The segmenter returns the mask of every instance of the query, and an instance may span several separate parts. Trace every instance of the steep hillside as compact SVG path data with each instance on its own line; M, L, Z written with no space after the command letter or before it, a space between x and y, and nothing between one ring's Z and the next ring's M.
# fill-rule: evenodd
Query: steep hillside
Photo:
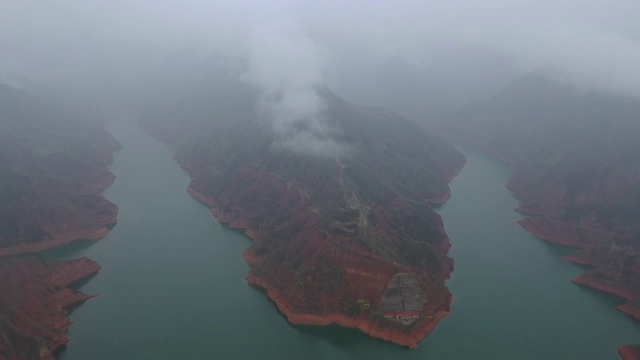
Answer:
M64 334L71 324L66 309L85 300L89 297L66 287L97 272L100 266L88 259L54 262L46 262L31 258L6 256L47 249L82 239L100 239L116 221L117 207L103 198L99 192L111 184L114 177L106 168L119 144L103 129L91 122L82 121L65 109L4 85L0 85L0 358L17 359L53 358L52 352L66 344L69 340Z
M247 278L248 282L267 290L267 294L292 323L312 325L336 324L358 328L372 336L413 348L449 313L452 296L444 285L453 267L453 261L445 255L450 246L440 218L429 206L447 201L450 192L447 184L464 164L464 157L450 145L420 130L409 122L389 115L357 110L323 86L316 89L323 102L323 126L332 130L325 133L327 142L322 145L312 142L283 145L284 140L275 134L256 110L258 94L240 80L236 69L218 73L202 83L177 107L162 117L147 121L146 126L153 135L173 145L176 160L192 175L189 194L210 206L215 217L232 227L243 229L255 242L242 256L252 268Z
M590 91L559 83L539 75L530 75L512 85L490 100L469 106L464 110L441 119L440 131L452 138L478 145L488 153L507 162L511 166L513 174L508 187L520 201L519 212L530 216L519 223L541 239L579 248L577 252L566 259L577 263L591 265L594 269L573 280L577 284L588 286L618 295L628 300L628 304L618 307L622 311L640 320L640 189L640 102L636 99Z

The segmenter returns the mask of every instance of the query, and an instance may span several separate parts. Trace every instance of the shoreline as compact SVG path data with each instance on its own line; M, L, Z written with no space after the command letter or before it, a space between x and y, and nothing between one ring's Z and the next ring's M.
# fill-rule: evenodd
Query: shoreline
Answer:
M11 358L20 358L38 351L40 359L55 359L54 354L67 345L71 340L66 333L74 322L68 317L74 308L95 296L70 288L73 284L92 277L100 271L102 266L84 256L74 260L43 260L32 256L30 257L9 257L0 259L0 284L14 290L0 293L0 317L3 321L0 330L0 335L10 340L3 342L0 352ZM27 342L10 341L16 336L23 338Z
M596 268L604 265L598 261L582 256L579 250L592 244L579 240L578 235L579 227L572 223L554 222L545 218L546 212L536 209L532 209L522 205L519 200L521 193L520 188L517 183L518 168L513 160L498 154L477 142L444 136L450 141L459 141L465 144L473 146L487 155L505 164L510 169L510 180L505 186L510 192L512 197L518 201L518 207L513 210L526 217L515 222L538 239L544 241L575 249L576 252L560 259L576 264ZM586 272L569 281L577 285L608 293L629 301L625 304L615 307L619 311L640 321L640 306L635 306L630 302L640 300L640 292L625 288L621 286L590 278ZM619 355L625 360L640 360L640 345L625 345L618 349Z
M101 180L78 189L74 194L78 196L92 196L100 200L101 210L89 217L89 221L76 224L43 222L42 228L48 238L42 241L29 243L20 243L0 248L0 265L6 266L13 264L12 276L22 278L28 286L19 298L4 297L0 307L7 311L12 311L14 317L4 317L3 323L7 328L0 332L18 333L31 340L29 348L11 341L5 343L1 350L9 354L9 358L35 351L39 352L39 358L54 360L72 340L66 333L74 323L70 317L71 311L96 296L74 289L73 285L95 276L101 269L101 265L86 257L82 257L70 260L44 260L39 257L39 252L57 248L76 242L94 242L107 236L113 226L117 225L118 206L106 199L101 192L114 183L116 176L106 169ZM20 283L8 283L8 286L20 288ZM114 157L109 154L110 164Z
M291 324L311 326L328 326L333 324L348 328L355 328L371 337L413 349L417 348L418 344L436 328L440 321L450 315L450 311L454 297L450 292L447 305L449 310L445 311L439 311L423 323L419 330L412 329L411 334L401 332L391 327L385 328L377 325L371 317L362 315L352 318L340 313L335 313L319 315L294 313L289 307L283 296L274 289L265 281L250 272L245 278L248 284L263 289L270 300L274 302L276 306ZM230 219L225 219L224 215L219 209L217 202L213 199L196 190L190 184L187 188L187 193L195 199L210 208L211 213L217 220L233 229L240 230L255 243L260 241L255 232L248 228L248 224ZM242 258L249 266L253 267L259 263L260 259L252 255L249 246L242 254ZM449 278L453 270L452 266L445 278ZM185 168L186 173L192 174L189 170ZM426 302L424 308L429 307Z
M0 257L10 256L15 255L35 253L56 248L76 242L89 241L97 241L109 235L110 229L107 225L94 231L74 234L63 234L60 236L44 242L26 245L18 245L0 249Z
M361 316L352 318L338 313L323 315L316 315L295 313L289 309L286 302L280 293L269 287L265 282L251 274L246 277L247 283L257 287L266 291L268 298L273 301L278 309L286 318L288 322L295 325L312 326L321 326L338 325L347 328L352 328L357 329L370 337L389 342L412 349L416 349L421 341L424 339L436 328L440 321L450 315L451 311L442 311L438 313L428 322L417 331L413 331L411 335L398 332L393 329L386 329L378 326L369 318ZM453 305L453 296L451 296L449 306Z
M31 244L21 244L0 248L0 257L39 252L52 249L80 241L97 241L107 236L111 228L117 224L117 217L119 210L118 206L109 201L103 196L102 192L113 184L116 178L114 174L107 170L107 175L104 181L99 182L90 186L88 192L106 201L113 209L113 213L105 215L101 217L96 217L96 223L99 227L93 230L61 232L53 236L51 239Z

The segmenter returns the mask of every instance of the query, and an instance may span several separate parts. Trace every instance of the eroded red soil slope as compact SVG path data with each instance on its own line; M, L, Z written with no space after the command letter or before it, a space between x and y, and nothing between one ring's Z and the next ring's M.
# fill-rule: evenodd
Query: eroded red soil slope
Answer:
M0 358L17 360L24 359L53 359L53 351L68 343L69 339L65 334L72 323L68 317L68 309L85 301L92 296L70 289L69 285L96 274L100 268L98 264L86 258L69 261L45 261L34 258L1 258L0 263L0 321Z
M105 168L112 161L112 153L120 147L116 140L105 130L61 107L0 84L0 358L15 359L53 358L52 351L67 343L69 339L64 335L70 324L66 309L87 299L87 295L68 289L68 285L96 273L100 266L88 259L54 262L46 262L31 258L11 258L6 255L44 250L78 240L96 240L106 235L109 228L115 224L118 208L100 195L100 191L112 183L115 177Z

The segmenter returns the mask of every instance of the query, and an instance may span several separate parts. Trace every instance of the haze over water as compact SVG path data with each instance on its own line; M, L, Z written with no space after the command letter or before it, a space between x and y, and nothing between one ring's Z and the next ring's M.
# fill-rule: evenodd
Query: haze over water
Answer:
M517 204L504 186L509 177L508 168L474 149L461 148L469 160L463 171L451 184L453 197L439 210L453 246L449 254L457 262L453 277L447 284L456 297L453 312L416 350L410 350L369 338L355 330L290 326L263 292L246 285L243 279L250 268L241 260L241 252L251 244L248 238L217 223L208 210L185 192L190 179L171 158L171 151L136 127L130 118L111 124L109 129L125 147L116 154L111 170L117 177L115 184L105 191L105 196L120 207L119 223L105 239L89 245L74 245L44 253L43 257L56 258L90 257L102 265L102 270L81 288L85 292L99 295L74 311L71 317L75 322L69 333L73 341L62 356L65 360L88 359L353 359L617 359L616 348L625 343L636 343L640 337L640 326L616 310L618 299L570 284L569 280L584 270L559 259L570 250L539 241L514 223L521 217L512 210Z

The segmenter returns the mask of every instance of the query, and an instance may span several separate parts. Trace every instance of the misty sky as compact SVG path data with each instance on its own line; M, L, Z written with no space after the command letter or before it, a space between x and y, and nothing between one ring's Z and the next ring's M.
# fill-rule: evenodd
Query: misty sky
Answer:
M424 81L446 81L457 86L448 90L461 93L486 82L488 87L500 85L513 75L539 69L551 70L560 78L586 86L640 96L640 2L631 0L607 1L579 0L492 0L408 1L354 0L294 1L132 0L89 1L83 0L0 0L0 80L25 75L38 81L58 81L62 78L112 78L119 73L128 75L156 66L168 54L178 52L203 55L217 53L246 56L258 55L274 63L265 70L281 71L291 69L300 76L322 80L349 92L347 81L366 89L368 77L389 67L405 67L404 72L424 75Z

